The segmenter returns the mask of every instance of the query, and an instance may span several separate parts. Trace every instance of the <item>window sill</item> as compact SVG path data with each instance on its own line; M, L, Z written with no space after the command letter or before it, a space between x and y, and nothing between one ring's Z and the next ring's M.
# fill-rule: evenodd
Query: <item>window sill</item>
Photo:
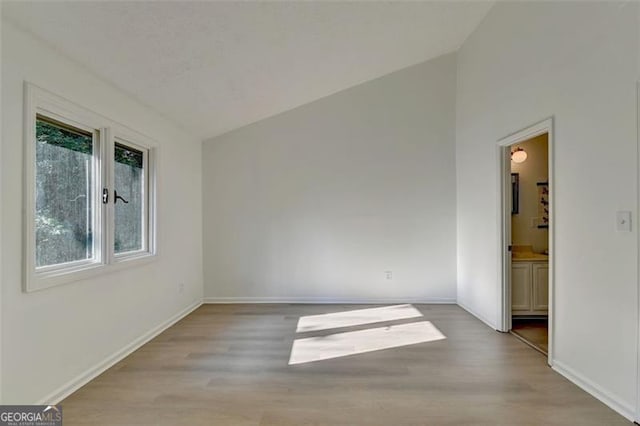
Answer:
M45 273L32 272L25 283L24 292L29 293L88 279L111 273L123 271L128 269L153 263L157 260L157 254L147 253L141 253L141 254L118 259L114 263L108 264L89 264L74 268L70 270L49 271Z

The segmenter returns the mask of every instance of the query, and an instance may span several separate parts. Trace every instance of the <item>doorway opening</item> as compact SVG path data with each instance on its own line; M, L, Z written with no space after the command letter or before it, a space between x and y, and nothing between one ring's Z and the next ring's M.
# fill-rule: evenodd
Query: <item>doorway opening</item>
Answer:
M501 294L502 316L502 331L509 332L547 356L551 365L551 355L553 323L552 301L553 289L552 268L553 250L552 151L552 120L549 119L507 137L498 142L501 177L501 266L502 283Z

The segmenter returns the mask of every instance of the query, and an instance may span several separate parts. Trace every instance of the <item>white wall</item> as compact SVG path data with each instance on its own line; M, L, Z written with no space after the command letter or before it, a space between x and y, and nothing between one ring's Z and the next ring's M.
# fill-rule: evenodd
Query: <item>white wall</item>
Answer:
M615 233L615 214L616 210L631 210L636 216L637 194L636 90L638 42L637 3L522 2L497 4L460 50L458 60L457 122L458 301L492 324L498 327L498 205L496 140L550 116L555 118L555 235L556 264L554 366L630 417L636 403L637 272L637 233Z
M171 124L167 118L158 115L92 75L30 36L3 21L2 30L2 228L2 344L3 402L28 404L40 401L100 362L202 298L201 216L201 146L198 140ZM127 270L28 294L22 292L22 218L23 80L29 81L152 137L159 143L158 217L159 255L156 262ZM177 283L185 283L184 293L178 294Z
M3 336L2 331L3 326L2 291L3 287L2 280L2 245L0 242L0 403L1 405L3 400L2 385L3 381L2 366L2 346L3 348L2 340ZM1 99L3 90L2 89L2 76L3 72L2 61L2 18L2 8L0 5L0 99ZM2 148L3 134L2 130L3 126L1 118L0 120L0 164L2 164ZM2 241L2 209L0 206L0 241ZM0 171L0 200L2 200L2 174ZM0 100L0 117L2 117L2 103Z
M215 300L386 301L412 300L454 301L456 276L455 253L455 171L454 140L456 55L448 55L391 74L205 142L203 152L205 297ZM385 280L385 270L393 270L393 281Z

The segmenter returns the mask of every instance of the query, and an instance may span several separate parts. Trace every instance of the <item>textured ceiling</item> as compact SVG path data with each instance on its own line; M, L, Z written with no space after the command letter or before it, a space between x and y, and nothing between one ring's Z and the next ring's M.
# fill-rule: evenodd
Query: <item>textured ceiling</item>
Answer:
M21 2L3 2L3 15L21 27L33 33L108 81L203 137L211 137L273 115L391 72L456 50L484 17L493 3L476 1L466 2L198 2L184 1L162 2Z

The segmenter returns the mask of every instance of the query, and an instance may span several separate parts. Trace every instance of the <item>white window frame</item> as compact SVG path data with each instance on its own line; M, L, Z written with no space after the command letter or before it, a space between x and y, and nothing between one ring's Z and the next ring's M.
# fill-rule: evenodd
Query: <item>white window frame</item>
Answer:
M90 278L97 275L154 261L157 255L156 205L157 193L157 144L151 139L122 125L30 83L25 82L24 97L24 245L24 270L23 291L31 292ZM35 226L36 196L36 120L39 115L76 128L90 132L94 135L93 186L93 248L94 258L36 268L36 231ZM145 236L142 250L115 255L113 243L114 229L114 165L113 152L116 140L127 146L138 149L144 153L145 195ZM102 188L108 188L109 200L107 204L102 203Z
M115 163L113 156L116 143L141 151L143 155L144 186L143 191L143 215L145 219L143 229L143 246L141 250L127 252L116 254L114 245L111 240L108 244L108 256L110 264L114 264L128 262L149 256L149 253L156 253L155 236L155 204L156 160L155 155L156 151L153 147L153 141L144 138L140 135L133 134L122 128L117 128L113 133L109 149L108 158L109 167L107 180L109 188L115 188ZM115 236L115 203L109 202L107 206L110 211L109 215L111 232L107 234L109 238ZM113 190L110 196L114 196Z

